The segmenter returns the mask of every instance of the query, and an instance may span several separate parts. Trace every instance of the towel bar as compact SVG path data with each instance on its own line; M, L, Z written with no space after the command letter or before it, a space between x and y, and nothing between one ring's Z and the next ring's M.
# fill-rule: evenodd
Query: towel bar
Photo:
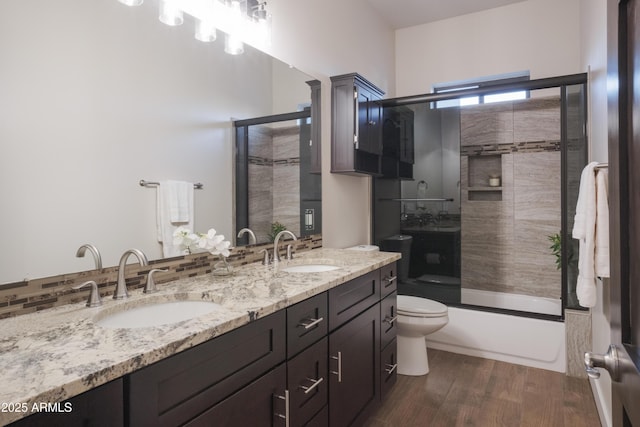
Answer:
M159 186L160 184L159 182L149 181L143 180L143 179L139 181L139 185L142 186L146 187ZM201 183L194 183L194 188L197 189L201 189L203 188L203 184Z

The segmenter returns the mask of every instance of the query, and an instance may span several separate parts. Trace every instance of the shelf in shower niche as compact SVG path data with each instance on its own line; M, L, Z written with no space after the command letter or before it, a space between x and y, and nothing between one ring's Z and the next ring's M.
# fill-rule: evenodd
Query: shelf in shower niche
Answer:
M473 192L491 192L502 191L502 187L481 186L480 186L476 187L470 187L469 186L468 191Z
M502 187L468 187L468 201L502 201Z

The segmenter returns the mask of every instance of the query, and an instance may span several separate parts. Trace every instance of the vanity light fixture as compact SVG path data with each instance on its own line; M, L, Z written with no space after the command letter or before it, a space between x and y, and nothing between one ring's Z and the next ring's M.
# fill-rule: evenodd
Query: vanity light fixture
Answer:
M243 54L245 42L262 51L271 44L271 17L266 8L267 2L263 0L159 0L159 20L165 24L171 26L181 25L184 21L184 13L193 16L195 20L195 39L205 42L212 42L216 40L218 29L225 33L225 52L234 55ZM131 6L140 6L144 0L117 0L121 3Z
M163 23L170 26L176 26L181 25L184 21L183 11L178 7L178 2L175 0L159 0L159 20Z

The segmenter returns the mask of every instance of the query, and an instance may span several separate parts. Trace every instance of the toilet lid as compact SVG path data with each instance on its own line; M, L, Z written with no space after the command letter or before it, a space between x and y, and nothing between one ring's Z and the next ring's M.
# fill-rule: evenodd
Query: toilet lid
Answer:
M397 308L398 314L402 314L411 316L434 317L448 314L448 310L447 306L439 302L419 297L404 295L397 295Z

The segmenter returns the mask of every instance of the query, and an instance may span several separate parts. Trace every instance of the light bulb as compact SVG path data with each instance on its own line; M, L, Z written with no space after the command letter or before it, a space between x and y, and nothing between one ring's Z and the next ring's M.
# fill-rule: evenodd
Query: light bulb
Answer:
M160 0L159 6L160 8L159 20L163 23L170 26L177 26L182 24L184 20L182 10L177 6L177 2L174 0Z
M232 55L241 55L244 51L244 45L242 41L238 37L231 35L227 34L225 37L225 52Z
M211 42L215 41L217 37L216 28L211 22L203 20L196 20L195 34L195 38L200 41L205 42Z
M121 3L128 6L139 6L143 4L143 0L117 0Z

